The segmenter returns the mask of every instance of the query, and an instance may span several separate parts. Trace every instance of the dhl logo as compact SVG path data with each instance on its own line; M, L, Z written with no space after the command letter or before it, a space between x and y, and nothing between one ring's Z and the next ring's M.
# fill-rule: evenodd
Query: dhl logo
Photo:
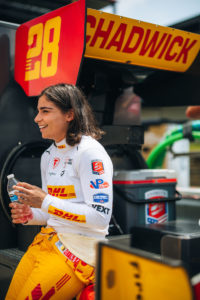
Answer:
M75 222L84 223L86 223L86 219L85 215L72 214L72 213L64 211L60 209L58 209L55 207L50 205L48 209L48 213L52 214L58 217L60 217L67 220Z
M58 145L57 147L58 149L62 149L66 148L66 145Z
M75 190L73 185L63 186L51 186L49 185L47 186L48 190L48 194L52 195L53 196L57 197L61 199L65 199L76 198L76 195Z
M30 299L28 295L25 299L25 300L29 300L44 299L48 300L49 299L65 285L71 278L71 276L67 274L63 274L65 275L61 277L61 278L56 284L56 285L50 288L47 292L48 293L43 294L42 288L40 283L36 285L34 289L31 292L31 296Z
M179 71L183 72L187 70L198 54L200 47L200 36L197 34L190 33L175 29L156 25L101 12L96 10L88 9L87 23L86 48L85 56L100 59L150 67L175 71Z

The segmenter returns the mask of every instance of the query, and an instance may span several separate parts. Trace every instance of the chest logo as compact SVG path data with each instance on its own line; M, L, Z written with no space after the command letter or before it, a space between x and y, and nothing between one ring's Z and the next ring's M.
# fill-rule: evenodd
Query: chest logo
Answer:
M56 158L58 157L54 158L53 163L53 168L54 170L57 166L58 167L60 160L60 158Z
M67 165L72 165L72 161L74 160L68 157L66 157L64 163L64 167L65 169Z
M47 186L48 190L48 194L49 194L56 197L61 199L65 199L76 198L76 195L75 190L73 185L63 186L53 186L49 185Z

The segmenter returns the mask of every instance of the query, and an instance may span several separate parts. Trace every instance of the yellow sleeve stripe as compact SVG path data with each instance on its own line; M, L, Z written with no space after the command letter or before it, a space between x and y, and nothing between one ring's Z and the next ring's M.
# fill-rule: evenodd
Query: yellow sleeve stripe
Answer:
M86 223L86 216L84 215L75 214L68 212L62 210L50 205L48 209L48 213L52 214L56 216L70 221L82 223Z

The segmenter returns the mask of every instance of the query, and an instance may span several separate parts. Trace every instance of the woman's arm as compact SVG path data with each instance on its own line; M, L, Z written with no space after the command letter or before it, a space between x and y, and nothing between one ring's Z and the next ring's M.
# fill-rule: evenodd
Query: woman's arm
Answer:
M47 219L49 217L46 213L41 211L41 209L31 208L29 205L16 202L13 202L9 204L11 211L12 222L16 224L36 225L46 225Z

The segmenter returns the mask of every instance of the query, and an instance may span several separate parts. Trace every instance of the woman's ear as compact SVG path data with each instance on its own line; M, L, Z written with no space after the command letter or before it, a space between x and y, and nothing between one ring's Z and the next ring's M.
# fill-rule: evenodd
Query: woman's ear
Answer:
M74 118L74 113L73 109L70 109L66 114L66 121L69 122L73 120Z

